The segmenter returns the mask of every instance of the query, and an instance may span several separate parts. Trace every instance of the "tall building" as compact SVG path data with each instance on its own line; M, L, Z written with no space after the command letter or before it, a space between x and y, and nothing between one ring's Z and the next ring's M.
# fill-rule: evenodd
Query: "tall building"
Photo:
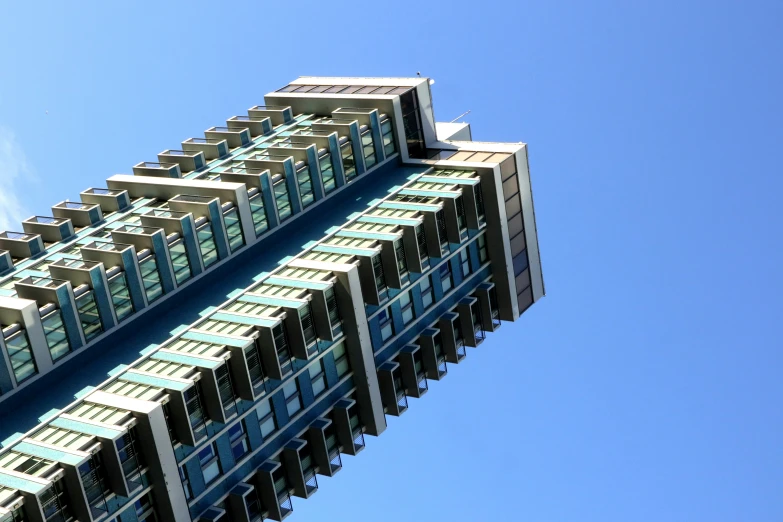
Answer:
M132 168L134 175L112 175L105 186L81 191L79 203L67 200L52 206L52 216L35 216L23 221L20 232L0 232L0 491L0 522L109 521L231 521L282 520L293 511L292 497L307 498L317 491L319 478L340 472L343 456L362 452L366 435L379 436L386 428L386 415L400 415L428 390L428 381L446 378L449 364L458 364L504 321L514 321L544 293L525 144L472 142L468 124L435 122L429 82L423 78L302 78L264 97L265 103L169 150Z

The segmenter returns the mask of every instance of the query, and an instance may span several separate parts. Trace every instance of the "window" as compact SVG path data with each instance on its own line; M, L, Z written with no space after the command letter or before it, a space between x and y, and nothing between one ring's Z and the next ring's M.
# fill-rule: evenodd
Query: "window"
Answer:
M392 308L388 307L379 313L378 318L378 322L381 333L382 342L386 341L394 335L394 328L392 320L391 309Z
M245 505L247 512L248 518L251 522L262 521L262 513L264 510L256 488L253 489L245 498Z
M134 507L138 522L157 522L158 518L154 508L154 504L151 493L147 493L134 503Z
M194 438L197 441L206 435L206 419L203 408L204 403L199 382L194 382L194 386L184 392L184 396L191 427L194 433Z
M470 266L469 253L467 248L465 248L460 251L459 256L462 274L464 277L470 274Z
M245 357L252 385L257 394L263 392L262 388L264 384L264 375L261 363L261 357L258 345L254 342L245 352Z
M314 326L312 312L310 304L309 303L298 310L300 319L302 326L306 345L309 346L317 341L317 337Z
M117 449L124 475L131 490L142 485L141 474L141 470L144 465L142 456L139 450L139 443L135 427L131 427L125 435L116 441Z
M480 264L484 264L488 259L488 253L486 241L486 236L487 235L483 234L477 238L477 244Z
M388 289L382 264L381 255L376 255L372 257L372 262L379 299L381 301L385 300L388 296Z
M51 488L45 491L40 497L40 502L44 517L46 522L57 522L70 521L74 519L68 504L68 496L62 479L54 482Z
M289 417L292 417L303 408L302 404L300 391L296 379L292 379L284 385L283 390L284 396Z
M421 120L418 108L418 98L416 89L411 89L400 96L400 101L402 112L403 125L408 153L411 158L424 158L426 153L426 148L424 142Z
M403 241L400 239L394 242L395 253L397 264L398 271L402 282L407 282L409 279L409 274Z
M325 194L328 194L336 188L336 184L334 176L334 171L331 160L331 156L328 152L319 158L319 164L324 191Z
M485 212L485 208L483 198L483 194L479 183L474 186L474 195L476 207L478 218L479 226L483 225L486 221Z
M399 301L401 307L402 319L404 324L407 325L415 318L415 312L413 307L412 296L412 291L408 291L403 293Z
M387 157L395 152L396 149L394 140L392 122L388 119L382 122L381 125L382 140L384 148L385 154Z
M423 267L427 267L429 265L428 258L429 257L427 249L426 235L424 229L423 225L417 225L415 228L420 259Z
M309 168L305 166L297 170L296 174L298 186L303 208L306 208L314 202L314 196L311 177L310 176Z
M326 390L326 379L323 364L323 358L308 367L312 388L313 396L317 397Z
M249 452L250 448L246 428L243 419L229 429L228 433L233 455L236 462L238 462L243 456Z
M335 363L338 379L340 379L346 375L351 370L350 365L346 351L344 343L340 343L334 347L332 351Z
M78 470L91 513L95 520L107 512L106 497L109 493L105 478L105 473L103 467L100 453L95 453L85 462L79 466Z
M226 417L229 417L237 412L236 400L235 399L236 395L234 391L228 364L223 364L214 371L217 379L218 389L224 412Z
M170 244L169 245L169 251L175 278L178 286L182 284L190 278L192 274L189 262L187 256L187 251L183 239L178 239Z
M211 224L207 222L197 228L197 236L201 252L202 260L205 268L209 267L218 261L218 256L215 242L213 232L211 228Z
M70 345L66 334L61 316L61 311L57 309L52 312L41 319L49 350L53 361L57 360L70 352Z
M273 185L280 223L284 221L291 216L292 211L291 208L291 204L286 184L285 179L282 179Z
M128 288L125 274L121 272L108 279L109 289L118 321L121 322L132 314L134 311Z
M254 225L255 233L257 237L264 233L268 228L268 223L263 201L263 197L261 193L258 193L249 198L249 204Z
M332 329L333 335L338 335L342 330L342 322L334 289L335 288L331 287L326 290L324 294L328 311L330 324Z
M163 293L160 277L158 272L157 265L154 255L151 255L139 262L139 266L143 283L148 300L149 303L151 303L160 297Z
M25 331L22 330L5 338L6 347L13 371L17 384L20 384L37 373L37 368L32 353L28 338Z
M375 165L377 161L374 149L372 134L368 128L361 136L362 147L365 160L365 165L368 170Z
M97 304L92 291L90 289L76 298L76 303L85 338L88 342L98 336L103 330L98 312Z
M224 222L228 241L232 253L236 251L244 245L244 241L241 224L235 207L223 213Z
M284 376L287 373L292 370L291 355L289 349L288 350L287 338L284 326L280 324L273 328L273 335L279 363L281 367L281 371Z
M467 224L467 220L466 213L464 205L463 196L456 197L455 204L459 230L461 239L467 238L468 233Z
M346 181L349 181L356 177L357 174L356 169L355 162L352 150L352 146L350 141L349 141L341 145L341 153L345 177Z
M178 437L174 430L170 403L168 402L162 405L162 409L167 428L172 446L175 446L179 441Z
M453 285L451 265L449 261L440 266L439 271L440 276L442 285L443 295L450 291Z
M423 304L425 309L432 305L434 301L434 291L432 283L432 275L428 275L422 278L421 289L421 293Z
M222 472L216 450L214 441L198 453L198 457L203 475L205 484L209 484L217 478Z
M276 421L270 398L261 401L256 411L259 422L259 426L261 433L264 438L273 433L277 430Z
M185 466L179 466L179 473L180 479L182 483L185 494L186 500L189 500L193 498L193 494L192 489L190 485L189 480Z
M441 247L441 252L446 255L449 251L449 243L447 233L446 220L445 213L442 209L436 212L436 220L439 238Z

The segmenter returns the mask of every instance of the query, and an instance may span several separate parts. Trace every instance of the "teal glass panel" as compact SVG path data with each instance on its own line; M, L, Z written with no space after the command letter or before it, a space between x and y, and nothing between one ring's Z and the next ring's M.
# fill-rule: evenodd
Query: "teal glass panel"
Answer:
M118 321L121 322L132 314L134 310L127 284L126 278L124 273L120 273L109 279L109 289L112 299L113 304Z
M147 298L149 303L153 302L163 295L163 290L159 273L154 255L153 254L139 263L139 266Z
M89 291L76 298L77 307L85 338L88 341L98 336L103 330L98 312L98 308L92 291Z
M328 194L336 188L336 184L334 176L334 171L330 154L327 154L319 159L319 163L324 190L324 194Z
M225 212L223 216L231 252L234 252L244 245L244 240L241 225L236 208L233 208Z
M396 148L393 135L393 130L392 125L390 120L385 120L381 125L382 139L385 153L387 157L395 152Z
M37 369L26 332L23 330L5 339L5 343L12 368L17 384L20 384L37 373Z
M296 172L297 181L299 188L303 208L306 208L314 202L314 197L311 178L310 177L309 169L305 167Z
M187 255L186 247L183 241L181 239L169 245L169 251L176 281L179 286L190 278L192 274Z
M351 144L350 142L347 142L341 146L341 152L345 177L346 181L350 181L351 179L355 178L357 174L354 156L353 155Z
M255 233L257 237L264 233L268 228L268 223L264 206L262 195L259 193L249 199L249 203L254 226Z
M374 147L371 131L368 130L363 133L361 137L363 153L365 160L365 165L368 170L377 163Z
M48 347L53 361L57 360L70 352L71 348L67 337L62 319L60 310L58 309L42 318L42 324L47 341Z
M206 223L197 229L197 236L201 252L203 264L206 268L212 265L218 261L218 256L213 234L210 223Z
M291 205L289 196L286 185L285 180L281 180L274 185L274 190L276 202L278 209L279 220L282 222L292 215Z

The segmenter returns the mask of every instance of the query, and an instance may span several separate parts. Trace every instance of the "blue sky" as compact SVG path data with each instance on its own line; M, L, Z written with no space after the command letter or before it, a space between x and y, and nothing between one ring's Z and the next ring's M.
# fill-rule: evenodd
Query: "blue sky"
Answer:
M0 48L4 49L0 91L0 228L32 214L49 214L49 207L145 160L262 101L263 94L300 75L432 76L436 118L447 121L468 110L475 140L528 142L547 295L517 323L507 324L419 400L378 439L368 437L368 449L357 457L344 457L344 470L333 478L321 478L319 494L294 504L296 520L387 521L413 520L628 521L776 521L783 520L783 386L781 382L781 161L778 152L783 142L782 2L611 2L343 2L213 3L9 3L0 19Z

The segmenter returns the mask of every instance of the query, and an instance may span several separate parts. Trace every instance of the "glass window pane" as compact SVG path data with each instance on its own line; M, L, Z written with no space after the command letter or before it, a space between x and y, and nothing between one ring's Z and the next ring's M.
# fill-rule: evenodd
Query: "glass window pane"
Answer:
M109 288L115 310L119 322L121 322L133 313L134 311L127 284L126 278L124 273L120 273L109 279Z
M206 268L212 265L218 261L218 256L214 239L213 232L211 228L211 224L208 223L201 226L197 231L197 235L200 247L203 263Z
M163 291L161 283L160 276L158 272L157 265L154 255L152 255L139 263L140 270L146 294L149 302L151 303L163 295Z
M88 341L98 336L103 330L98 312L97 304L95 301L93 291L88 291L76 298L77 307L85 339Z
M176 281L178 285L180 285L187 281L192 276L190 265L187 256L186 246L181 239L169 245L169 251Z
M230 248L231 252L234 252L244 245L244 241L241 224L238 216L236 208L233 208L224 213L223 217Z
M24 330L4 340L14 375L18 385L38 372L34 361L30 345L25 331Z
M70 345L67 337L62 319L60 310L56 310L42 319L42 324L47 341L48 346L53 362L70 352Z

